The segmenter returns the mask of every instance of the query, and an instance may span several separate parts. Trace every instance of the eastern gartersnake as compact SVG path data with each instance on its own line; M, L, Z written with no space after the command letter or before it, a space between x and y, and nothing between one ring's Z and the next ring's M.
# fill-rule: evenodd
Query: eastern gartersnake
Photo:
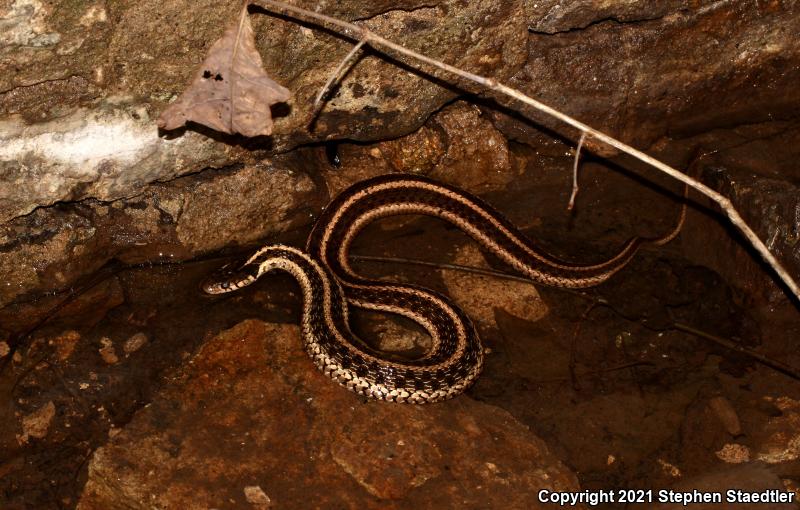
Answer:
M202 289L211 294L230 292L250 284L263 274L275 269L287 271L300 282L304 301L302 332L307 352L321 371L352 391L375 399L401 402L422 403L441 401L461 393L476 379L483 365L483 347L471 322L464 312L439 293L417 286L376 281L358 275L349 265L348 252L353 239L362 228L377 218L402 214L423 214L445 219L471 236L487 249L533 281L554 286L575 288L592 286L604 282L628 263L643 243L664 244L677 235L678 227L668 235L657 239L633 238L615 256L603 263L583 266L562 262L546 254L499 213L480 199L459 189L420 177L394 174L382 176L359 182L338 195L325 209L314 225L305 252L282 245L265 246L241 265L226 268L204 283ZM425 328L434 341L430 352L420 359L395 359L367 347L354 336L348 324L348 303L360 308L398 314L410 318Z

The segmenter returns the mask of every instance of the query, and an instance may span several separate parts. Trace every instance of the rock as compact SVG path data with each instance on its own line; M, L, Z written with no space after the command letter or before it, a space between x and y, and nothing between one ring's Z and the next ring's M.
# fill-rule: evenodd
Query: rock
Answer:
M305 136L308 140L347 139L362 141L390 139L414 130L423 124L428 116L456 96L457 92L428 79L424 74L432 72L428 67L421 73L406 71L379 57L367 54L340 82L336 93L326 104L316 121L314 133L303 133L311 120L312 102L333 69L352 47L320 31L306 31L294 24L261 17L262 29L256 28L257 33L272 34L263 41L268 44L264 49L265 65L277 75L291 77L282 83L295 92L292 114L276 122L276 146L295 142ZM483 0L464 3L451 0L431 3L408 11L393 7L359 23L388 39L422 51L429 56L478 74L490 74L501 80L509 78L524 63L526 34L524 15L524 2L514 1L500 3ZM344 3L335 8L348 20L357 19L357 12L363 9ZM284 58L288 49L297 60ZM298 73L297 62L307 63ZM402 61L414 66L418 64L402 57ZM464 83L465 88L477 90L471 83Z
M433 126L438 127L444 132L447 138L447 150L442 159L429 175L434 178L462 187L475 193L483 193L493 190L503 190L519 175L512 165L507 139L476 106L465 102L460 102L443 110L433 118Z
M378 350L393 353L416 352L423 353L429 351L431 347L431 337L416 324L408 320L404 320L400 317L388 315L395 320L387 320L387 315L376 313L363 312L368 316L357 321L365 332L363 340L370 345L374 345Z
M37 410L22 418L22 434L16 438L20 444L24 444L28 442L30 438L42 439L46 437L48 429L55 415L56 410L54 404L51 400Z
M106 337L100 339L102 347L98 351L101 357L106 364L113 365L119 362L119 358L116 353L116 349L115 348L112 340Z
M576 1L550 1L538 2L533 6L531 20L530 31L537 33L553 34L580 29L584 29L590 25L605 21L614 21L621 24L626 23L634 23L660 19L672 12L678 11L685 6L685 2L681 0L669 0L656 3L639 0L626 0L611 2L600 0L580 0Z
M345 143L336 146L342 165L346 172L340 170L326 172L326 181L331 194L337 193L357 181L385 173L396 172L427 175L438 180L450 183L476 193L482 193L504 189L519 173L514 167L506 139L485 114L476 106L463 101L457 101L432 115L423 126L406 136L369 145Z
M175 232L179 243L194 253L204 253L233 244L244 245L261 239L267 235L285 231L297 223L308 223L318 206L315 199L315 187L309 176L289 166L258 165L223 174L211 179L201 177L187 181L185 186L164 190L153 198L164 203L164 195L176 202L175 219Z
M434 118L440 114L436 114L424 125L409 135L397 139L380 142L373 147L364 148L374 157L382 157L385 161L386 167L394 171L421 174L429 174L442 160L448 148L449 136L434 123Z
M259 486L249 486L244 488L244 492L247 502L259 509L265 509L271 507L271 500Z
M89 274L103 266L101 261L94 261L92 256L87 257L87 247L94 246L96 230L87 219L75 213L58 210L38 209L29 215L11 222L0 225L0 272L4 275L5 285L0 286L0 306L7 305L19 296L31 292L44 292L63 288L81 275Z
M684 1L648 2L629 0L614 2L591 0L572 2L548 0L527 3L530 28L529 54L525 67L507 84L633 146L646 147L662 136L681 137L717 128L789 118L797 115L800 93L794 85L800 77L800 68L790 64L800 58L800 41L792 36L800 27L794 8L775 2L753 3L704 1L688 6ZM536 135L542 127L504 113L495 113L502 131L523 142ZM538 113L526 113L536 122L576 142L575 130Z
M438 180L451 183L476 193L484 193L491 190L503 190L517 175L513 168L506 138L500 133L478 107L459 100L436 114L420 129L405 138L377 143L377 148L386 159L390 168L396 171L428 175Z
M719 451L715 452L715 455L721 460L729 464L737 464L746 463L751 460L751 453L749 448L745 445L733 443L729 443L724 445Z
M103 2L52 5L38 0L16 0L2 13L0 48L0 204L0 272L10 275L0 293L0 306L26 295L62 289L106 263L108 252L132 264L166 258L183 259L233 243L250 242L281 230L263 225L284 220L255 214L255 186L238 186L244 198L219 200L216 189L198 190L197 201L164 190L206 168L251 175L263 158L304 144L329 140L382 141L380 146L360 147L362 159L353 165L346 152L356 146L342 143L346 169L326 176L331 193L362 177L393 170L422 172L478 191L503 190L519 175L501 133L549 152L565 149L561 142L512 111L484 100L483 114L462 102L442 108L460 92L480 89L426 69L449 86L367 51L342 79L311 128L313 98L352 43L327 33L251 8L260 53L270 74L294 92L294 98L276 116L275 136L263 140L224 136L199 128L159 135L152 120L183 91L211 43L216 40L239 8L239 2L169 0L114 4ZM797 114L797 66L786 65L800 54L793 11L774 2L748 3L703 2L687 7L684 2L602 2L598 0L521 2L400 0L363 3L349 0L320 8L433 57L504 82L593 124L635 145L645 145L665 136L682 136L718 127ZM291 208L307 201L307 186L278 175L274 200ZM546 127L576 138L560 124L535 116ZM183 223L173 226L176 212L186 213ZM297 5L318 9L317 3L304 0ZM758 95L750 91L759 83L766 84ZM789 229L786 234L785 252L792 244ZM205 203L217 205L207 216ZM300 198L284 191L301 189ZM109 215L106 223L92 216ZM230 219L243 216L241 225Z
M91 326L101 320L109 310L124 302L123 290L118 279L114 277L101 279L103 275L95 275L100 281L87 289L77 289L73 286L68 290L59 294L40 296L34 301L24 301L0 308L0 327L15 333L25 332L53 313L49 320L52 325L53 321L64 330ZM62 274L59 270L71 267L66 265L56 269L56 274ZM53 283L61 284L63 280L57 277ZM26 261L22 259L16 262L21 265L25 265ZM2 286L0 286L0 295L2 295Z
M793 462L800 458L800 402L787 396L783 396L778 398L766 397L765 400L772 403L781 411L781 415L770 419L762 428L753 434L754 454L754 459L770 464L777 464Z
M309 177L287 166L265 164L222 170L151 185L140 195L108 204L91 200L76 206L38 209L31 214L0 225L0 273L6 275L5 285L0 286L0 308L22 295L63 289L81 277L97 270L112 258L131 265L147 261L177 261L234 244L247 244L311 221L310 212L315 209L316 188Z
M140 349L148 342L148 338L146 334L142 332L140 332L133 335L127 339L123 345L123 351L128 355L132 354Z
M100 104L93 109L79 108L69 114L50 121L30 124L16 117L0 119L0 224L30 212L37 207L50 205L58 201L75 201L90 197L105 201L109 201L135 195L146 185L155 180L166 180L207 167L221 166L231 161L227 153L234 152L206 137L191 132L171 140L160 138L146 106L128 101Z
M64 332L60 335L48 340L48 344L54 346L56 351L56 356L59 361L63 363L69 360L73 353L77 344L81 338L81 335L76 331L70 330Z
M793 183L793 173L785 173L781 178L765 175L758 166L743 166L732 153L728 158L712 160L704 167L702 181L730 199L734 207L795 280L800 273L800 253L797 249L797 210L800 205L800 188ZM776 283L771 270L765 271L765 267L749 246L730 234L730 230L717 226L717 220L694 213L690 215L682 240L683 248L696 262L711 267L739 289L759 300L774 302L783 299L783 291Z
M728 433L733 436L739 436L742 432L741 426L738 415L729 400L721 396L717 396L709 399L709 406L716 415L725 428Z
M524 320L533 321L540 319L548 313L548 308L533 284L452 270L441 270L442 276L448 289L448 293L467 313L477 324L495 326L495 308L501 308L507 313ZM452 263L465 266L490 269L476 245L469 244L459 248Z
M211 43L218 38L238 10L240 2L147 1L109 6L104 3L51 6L37 0L17 0L0 21L4 35L0 43L0 174L0 223L56 202L94 198L106 201L136 195L148 182L167 180L206 168L255 161L267 153L285 151L300 144L336 138L371 140L399 137L421 126L428 116L457 94L451 89L373 55L365 56L343 79L310 131L314 99L330 72L350 49L350 41L251 9L259 47L267 72L295 93L284 113L278 112L274 137L252 143L201 128L159 136L153 119L184 90ZM507 78L524 63L526 31L521 1L498 3L487 0L465 3L453 0L434 2L381 2L367 6L351 1L329 6L326 12L362 24L384 36L471 71ZM314 2L299 2L315 10Z
M251 319L209 341L160 394L104 446L96 451L89 467L89 477L78 506L80 510L152 507L171 508L247 508L257 486L275 508L307 508L309 501L322 508L438 508L456 501L462 508L544 508L535 495L538 489L577 490L575 478L548 450L545 444L506 412L463 396L438 405L411 406L362 401L318 372L302 350L297 326L269 324Z

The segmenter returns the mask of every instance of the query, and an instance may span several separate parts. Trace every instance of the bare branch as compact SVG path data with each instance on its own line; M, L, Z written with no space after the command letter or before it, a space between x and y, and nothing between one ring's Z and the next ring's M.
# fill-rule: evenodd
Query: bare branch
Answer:
M578 182L578 171L580 156L581 149L584 143L586 135L586 132L582 132L577 146L574 160L573 169L573 183L572 192L568 203L567 210L572 211L574 207L574 203L579 189Z
M716 203L725 212L729 219L742 233L781 279L794 296L800 302L800 287L788 273L733 207L729 199L705 185L670 166L616 139L581 122L576 119L495 80L466 71L427 56L390 41L364 28L342 20L285 3L279 0L251 0L251 4L258 5L268 10L300 19L315 21L329 27L334 27L346 36L356 40L366 40L367 44L379 51L386 53L394 52L411 58L464 79L479 84L493 91L507 96L563 122L590 136L638 159L690 186Z
M726 348L740 353L752 358L758 362L792 377L797 380L800 380L800 370L793 367L782 362L761 354L752 349L734 342L681 323L674 322L672 325L675 329L683 331L711 341Z
M339 64L334 72L333 72L320 91L314 102L314 107L316 108L323 98L325 94L333 84L341 76L346 65L348 65L351 60L357 52L361 49L368 39L364 38L356 45L352 49Z
M447 263L431 262L415 259L402 258L361 255L354 255L350 254L349 258L356 261L360 261L386 263L393 263L419 266L458 271L509 280L533 285L535 282L528 278L523 277L499 271ZM563 289L567 291L572 289Z

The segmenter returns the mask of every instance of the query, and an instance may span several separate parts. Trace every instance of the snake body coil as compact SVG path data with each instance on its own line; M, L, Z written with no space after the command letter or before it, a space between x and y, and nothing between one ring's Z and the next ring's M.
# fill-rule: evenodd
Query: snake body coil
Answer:
M492 207L466 192L425 178L402 175L386 175L357 183L340 194L326 207L310 234L305 252L281 245L265 246L240 266L227 269L224 275L217 275L203 285L204 291L214 294L233 291L252 283L264 273L277 269L287 271L299 281L304 297L302 331L306 350L321 371L352 391L379 400L416 403L436 402L458 395L474 382L483 366L483 348L470 319L446 297L420 286L375 281L359 275L350 267L348 260L349 247L358 232L375 219L400 214L421 214L439 217L455 225L518 271L536 282L554 286L575 288L596 285L608 279L630 261L643 243L662 244L672 239L678 230L658 239L633 238L611 259L599 264L579 265L562 262L544 252ZM433 340L433 347L424 357L414 360L396 360L368 348L353 335L348 324L348 304L370 310L394 313L410 318L425 328Z

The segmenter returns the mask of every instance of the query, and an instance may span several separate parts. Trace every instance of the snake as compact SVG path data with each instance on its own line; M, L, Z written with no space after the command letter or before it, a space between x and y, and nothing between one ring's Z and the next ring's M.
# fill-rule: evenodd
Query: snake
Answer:
M290 273L300 284L303 302L301 333L306 351L320 371L349 390L370 399L418 404L438 402L460 395L475 382L484 365L484 349L473 323L464 311L441 293L413 284L392 283L365 277L351 267L348 256L351 244L361 230L375 220L388 216L414 214L433 216L445 220L466 233L517 272L540 284L565 288L585 288L603 283L627 265L643 245L663 245L677 236L685 216L685 205L677 227L660 238L633 237L612 257L600 263L584 265L562 261L543 250L491 205L468 192L423 176L400 174L387 174L358 182L341 192L324 209L314 224L304 250L280 244L264 246L243 262L224 266L204 281L200 287L208 294L224 294L251 285L263 275L275 270ZM349 306L407 317L421 326L432 338L431 349L414 360L374 350L352 332L349 322Z

